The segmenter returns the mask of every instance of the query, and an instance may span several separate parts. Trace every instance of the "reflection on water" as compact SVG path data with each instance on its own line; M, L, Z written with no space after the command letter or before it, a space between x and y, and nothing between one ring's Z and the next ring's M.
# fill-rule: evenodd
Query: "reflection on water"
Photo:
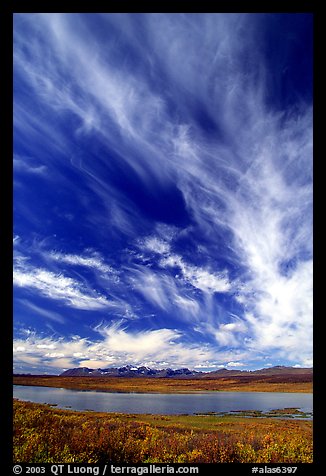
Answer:
M80 411L89 410L104 412L141 413L162 414L178 414L213 413L257 410L263 412L268 412L275 409L296 408L305 413L312 415L313 407L313 397L311 393L248 392L214 392L179 394L127 393L113 393L94 391L83 391L58 388L14 385L13 396L18 399L40 403L54 404L59 408L67 408Z

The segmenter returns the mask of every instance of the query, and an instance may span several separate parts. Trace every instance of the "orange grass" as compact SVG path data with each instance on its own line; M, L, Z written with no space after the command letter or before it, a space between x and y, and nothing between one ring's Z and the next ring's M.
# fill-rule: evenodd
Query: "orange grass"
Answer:
M121 463L215 463L222 462L287 463L312 462L312 422L308 421L278 420L247 418L228 416L223 417L209 416L175 416L112 414L85 412L77 412L55 409L39 404L14 400L14 463L69 463L73 462L86 463L102 463L106 462Z

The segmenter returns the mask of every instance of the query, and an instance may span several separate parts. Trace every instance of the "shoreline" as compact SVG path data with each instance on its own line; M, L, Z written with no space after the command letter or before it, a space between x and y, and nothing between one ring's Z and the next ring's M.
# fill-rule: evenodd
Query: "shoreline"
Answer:
M313 417L312 414L302 411L295 407L291 408L281 408L268 411L267 412L258 410L235 410L215 412L211 411L205 412L183 413L131 413L112 411L100 411L89 409L85 409L79 410L70 406L62 406L56 403L48 403L46 402L40 403L30 400L26 400L15 397L13 397L13 402L27 403L42 407L46 407L50 410L56 410L64 412L69 412L86 415L88 414L95 415L116 417L137 418L176 418L181 417L185 418L189 417L197 417L201 418L206 417L213 417L217 419L231 417L239 419L243 418L264 419L275 419L303 421L313 421Z
M122 393L151 393L155 394L162 393L178 393L182 394L189 393L200 393L226 391L235 392L273 392L296 393L313 393L313 386L312 381L303 381L269 382L264 379L256 379L248 382L234 377L231 379L222 378L216 379L179 379L159 378L161 379L134 377L130 378L120 377L107 378L95 377L85 377L27 376L13 376L13 385L34 386L39 386L83 390Z

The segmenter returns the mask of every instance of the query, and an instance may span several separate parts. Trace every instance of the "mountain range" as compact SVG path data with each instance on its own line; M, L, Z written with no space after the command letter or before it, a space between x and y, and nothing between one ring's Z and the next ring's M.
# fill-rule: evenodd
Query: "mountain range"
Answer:
M187 368L182 368L174 370L170 368L164 369L154 369L144 366L138 367L130 365L119 367L114 367L103 369L92 369L85 367L69 369L60 374L60 377L128 377L176 378L208 378L258 376L288 376L313 375L313 368L301 368L281 366L276 366L253 371L243 370L229 370L225 368L209 372L190 370Z

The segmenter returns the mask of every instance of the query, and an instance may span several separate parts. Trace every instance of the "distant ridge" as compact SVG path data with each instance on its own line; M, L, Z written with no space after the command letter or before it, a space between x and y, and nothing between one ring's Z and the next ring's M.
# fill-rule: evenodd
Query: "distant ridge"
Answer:
M154 369L144 366L139 367L128 365L121 367L114 367L103 369L92 369L85 367L69 369L60 374L60 377L136 377L169 378L207 378L234 377L239 376L243 377L250 376L297 376L304 375L312 377L313 372L313 368L303 368L280 366L276 366L253 371L243 370L229 370L225 368L209 372L204 372L192 370L184 368L174 370L170 368L164 369Z
M224 376L253 375L259 375L263 376L274 375L286 375L313 374L313 368L303 368L284 366L275 366L252 371L244 370L236 370L220 369L216 371L212 371L204 375L208 376L208 375L212 376L214 375L219 376L226 375Z

